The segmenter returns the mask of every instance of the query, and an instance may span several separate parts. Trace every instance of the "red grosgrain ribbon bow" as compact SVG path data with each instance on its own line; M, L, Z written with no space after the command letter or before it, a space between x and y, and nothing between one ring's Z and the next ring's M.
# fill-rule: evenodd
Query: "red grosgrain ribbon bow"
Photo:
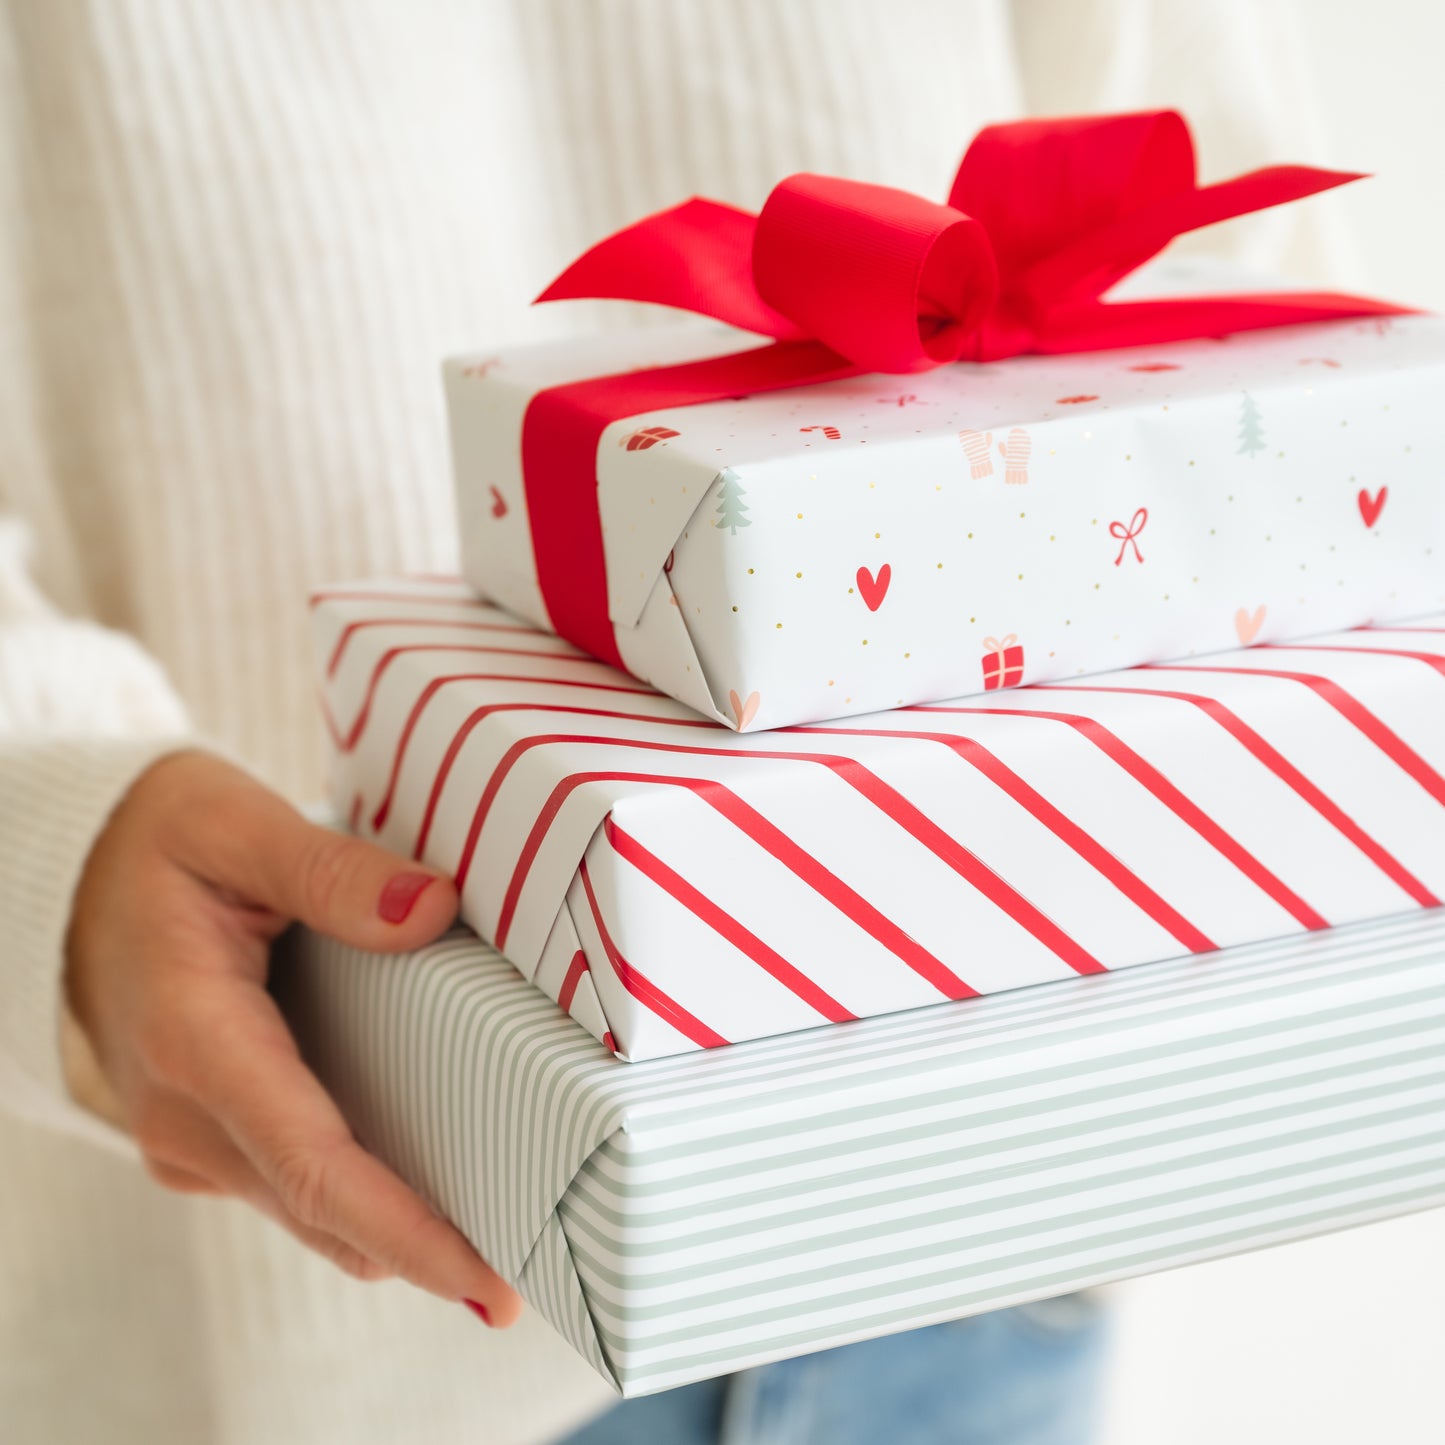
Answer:
M608 421L656 410L868 372L913 373L960 360L988 361L1022 353L1063 353L1134 346L1319 319L1403 312L1391 303L1335 293L1268 293L1110 302L1102 294L1181 234L1226 219L1306 197L1361 177L1295 165L1267 167L1212 186L1197 185L1193 141L1182 115L1164 112L1014 122L984 128L967 149L945 205L893 188L802 173L779 182L758 214L697 198L626 227L583 254L537 299L610 298L661 303L707 315L772 339L773 345L707 361L554 388L534 399L524 423L523 464L542 591L557 631L600 657L620 662L610 621L595 493L595 445Z

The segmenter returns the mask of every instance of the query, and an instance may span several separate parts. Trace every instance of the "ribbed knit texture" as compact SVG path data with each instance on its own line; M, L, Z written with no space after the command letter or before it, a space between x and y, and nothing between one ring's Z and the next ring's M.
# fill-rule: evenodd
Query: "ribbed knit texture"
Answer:
M1045 110L1178 97L1199 111L1212 172L1312 154L1275 73L1226 78L1221 38L1256 6L1236 0L1194 18L1186 56L1171 53L1152 0L1101 6L1131 20L1130 45L1095 76L1051 40L1074 0L910 0L214 0L0 0L0 509L25 521L35 543L32 586L15 526L0 526L0 1101L30 1123L0 1118L0 1438L16 1442L480 1445L548 1439L607 1398L585 1367L534 1318L504 1337L405 1287L353 1284L238 1207L164 1196L135 1165L65 1136L79 1119L59 1087L60 953L72 891L96 832L146 762L190 734L216 740L301 802L319 795L322 750L309 674L303 599L316 582L376 572L451 570L456 552L437 371L442 354L614 323L623 307L526 308L530 297L589 240L694 191L754 207L783 173L812 168L944 194L963 142L982 123L1017 113L1023 92L1012 32L1028 43L1027 96ZM1279 126L1211 145L1210 118L1226 106ZM1303 236L1298 219L1276 224L1275 244Z

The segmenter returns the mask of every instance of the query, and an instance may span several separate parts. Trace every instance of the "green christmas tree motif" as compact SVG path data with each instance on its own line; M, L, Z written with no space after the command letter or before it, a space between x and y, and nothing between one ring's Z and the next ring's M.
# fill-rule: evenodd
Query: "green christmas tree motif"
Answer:
M1238 453L1252 457L1254 453L1264 450L1266 445L1259 408L1256 402L1248 393L1244 393L1240 424L1240 442Z
M714 525L727 528L734 536L739 528L751 525L751 520L746 514L749 508L742 499L746 494L735 472L729 468L720 473L721 487L716 512L720 520Z

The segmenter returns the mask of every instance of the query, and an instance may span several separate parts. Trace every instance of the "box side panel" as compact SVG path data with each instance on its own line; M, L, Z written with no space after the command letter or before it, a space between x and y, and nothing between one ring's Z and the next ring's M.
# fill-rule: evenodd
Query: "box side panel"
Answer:
M659 1097L584 1163L557 1208L593 1325L625 1395L639 1395L762 1363L1432 1206L1445 1200L1445 922L1436 914L1286 945L1236 950L1210 971L1189 962L987 1002L1010 1020L993 1045L968 1049L961 1038L942 1067L922 1015L862 1026L846 1067L812 1081L795 1056L805 1040L730 1051L728 1098L704 1120Z
M676 546L671 581L715 699L757 697L748 727L756 730L995 690L995 638L1019 648L1006 685L1049 681L1431 612L1445 603L1445 500L1434 479L1445 462L1445 426L1435 401L1445 383L1445 331L1434 320L1436 355L1396 371L1370 365L1372 351L1401 344L1342 324L1148 352L1021 360L909 378L902 409L877 377L799 393L840 435L800 434L794 401L762 397L749 408L719 403L665 419L723 444L732 482L716 485ZM1213 378L1213 391L1188 384L1197 372Z
M484 596L545 630L551 627L541 593L528 532L519 440L530 392L516 381L503 357L471 357L449 360L443 368L463 575Z

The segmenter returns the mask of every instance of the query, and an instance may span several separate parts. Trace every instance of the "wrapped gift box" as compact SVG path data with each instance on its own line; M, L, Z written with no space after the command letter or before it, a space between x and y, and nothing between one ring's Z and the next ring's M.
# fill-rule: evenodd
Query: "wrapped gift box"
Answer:
M326 706L337 745L335 803L358 831L457 876L465 920L619 1055L638 1060L1219 948L1438 904L1445 882L1445 617L1394 630L1369 629L928 707L764 734L737 734L444 583L417 581L337 588L314 608Z
M882 709L1438 611L1445 602L1445 416L1445 321L1420 315L1295 326L1132 350L954 365L911 377L875 375L628 416L607 426L594 453L610 617L620 658L634 675L732 728L755 730ZM483 595L542 628L551 627L534 557L533 528L575 528L579 520L551 506L531 518L520 437L533 402L581 380L734 351L756 339L732 330L685 325L448 362L445 369L467 578ZM1176 265L1155 270L1151 289L1220 290L1215 273ZM996 667L993 640L1011 635L1017 660Z
M365 955L311 935L296 935L274 981L306 1055L363 1140L431 1200L623 1395L638 1395L764 1362L1439 1204L1445 1197L1445 920L1437 911L1030 990L643 1064L620 1064L476 939L458 935L409 957Z

